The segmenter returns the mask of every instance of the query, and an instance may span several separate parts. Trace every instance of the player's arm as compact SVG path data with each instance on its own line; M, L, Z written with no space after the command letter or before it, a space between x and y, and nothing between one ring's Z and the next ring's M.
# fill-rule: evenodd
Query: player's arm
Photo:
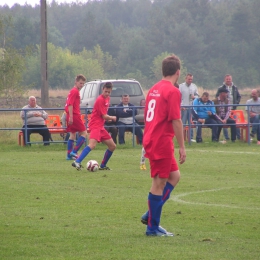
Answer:
M186 158L186 154L184 142L183 131L183 125L181 119L176 119L178 120L173 120L172 123L174 131L177 141L179 145L179 160L180 164L183 164L185 162Z
M110 116L107 114L103 115L102 114L103 119L107 121L113 120L111 121L116 121L116 116Z
M69 119L68 124L72 124L73 122L73 106L71 105L69 105L68 108Z

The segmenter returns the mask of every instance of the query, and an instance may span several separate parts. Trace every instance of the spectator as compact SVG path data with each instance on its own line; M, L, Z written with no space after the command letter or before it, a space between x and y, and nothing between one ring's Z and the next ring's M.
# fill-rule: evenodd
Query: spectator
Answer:
M117 141L118 129L116 125L116 122L114 122L111 120L105 122L105 129L106 129L108 133L110 133L113 140L116 145L117 143ZM116 112L114 108L110 107L108 110L108 115L111 116L116 116Z
M224 80L223 85L218 88L218 90L216 94L216 99L219 95L219 89L223 87L229 91L228 96L228 97L230 104L234 104L234 106L232 108L232 110L236 110L237 107L236 104L239 104L241 99L241 96L239 92L237 87L233 84L232 80L232 76L230 74L226 74ZM228 140L230 139L228 135L228 130L224 128L223 131L224 136L226 140ZM239 140L240 138L240 130L238 127L236 130L237 139Z
M202 124L206 123L210 129L211 127L212 133L212 141L214 142L218 142L218 135L217 137L218 131L218 126L222 127L216 116L216 112L214 104L210 99L209 101L209 94L208 92L204 92L201 98L199 98L195 99L193 103L194 107L192 112L194 117L197 122L197 131L196 142L198 143L202 142L202 138L201 134L202 130Z
M184 106L191 106L193 102L194 99L199 97L198 92L197 86L193 83L192 84L193 79L193 75L189 73L186 75L185 82L179 85L179 89L182 95L182 100L181 107L182 105L181 111L181 115L182 123L184 124L188 123L189 125L191 118L191 113L192 109ZM195 141L193 138L193 129L191 129L191 141Z
M251 106L246 106L246 111L249 111L250 121L253 125L252 130L250 134L251 137L254 137L256 133L257 135L257 144L260 145L260 127L259 123L260 107L260 98L258 97L258 93L256 89L253 89L251 92L251 99L247 100L246 105L250 105Z
M134 110L130 108L135 106L129 102L129 94L122 95L122 96L122 102L118 105L117 106L116 113L118 121L117 123L119 134L119 144L125 144L125 140L124 135L127 130L132 132L132 134L134 130L136 136L137 136L139 142L142 146L143 137L143 133L141 127L135 122L134 117L137 113L137 109ZM133 129L133 125L135 126Z
M22 110L20 113L20 115L23 120L23 124L22 133L23 131L24 144L26 144L26 139L27 139L27 145L31 145L32 144L28 144L29 141L30 143L30 137L31 133L38 133L43 137L43 141L45 146L50 144L49 139L50 141L50 133L45 123L46 118L47 119L48 115L41 107L36 104L36 99L34 96L30 96L28 105L25 106L21 109L28 109L28 111ZM28 127L25 131L25 112L26 114L26 126Z
M231 131L231 138L232 142L235 142L236 138L236 121L230 118L230 111L231 107L229 106L225 106L226 105L230 104L229 99L227 98L229 91L225 88L221 88L217 91L219 92L219 96L213 100L214 104L219 106L217 106L216 107L216 115L219 120L219 121L223 123L223 125L230 125ZM218 128L217 139L219 139L222 127L219 126ZM223 106L221 106L219 105L225 105Z

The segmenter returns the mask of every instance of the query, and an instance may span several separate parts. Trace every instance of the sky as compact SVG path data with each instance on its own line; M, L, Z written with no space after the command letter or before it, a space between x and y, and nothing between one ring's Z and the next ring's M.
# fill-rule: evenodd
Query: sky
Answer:
M9 5L7 6L11 7L15 4L24 5L27 3L27 4L32 6L34 7L36 5L40 5L40 0L0 0L0 6ZM55 0L55 2L59 3L63 3L78 2L75 0ZM52 0L47 0L47 4L48 3L52 2ZM83 0L81 1L77 1L80 2L86 2Z

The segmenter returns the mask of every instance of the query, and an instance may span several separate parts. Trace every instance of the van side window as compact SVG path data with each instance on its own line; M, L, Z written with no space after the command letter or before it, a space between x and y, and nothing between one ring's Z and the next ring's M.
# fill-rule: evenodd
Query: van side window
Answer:
M89 97L95 97L96 93L97 84L92 84L89 92Z
M88 98L89 96L89 94L92 84L88 84L85 86L84 93L82 95L82 99L84 100Z

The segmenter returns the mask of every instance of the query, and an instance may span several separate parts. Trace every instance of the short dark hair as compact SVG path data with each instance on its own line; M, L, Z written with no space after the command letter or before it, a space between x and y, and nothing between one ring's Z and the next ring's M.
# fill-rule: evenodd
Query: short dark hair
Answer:
M82 74L80 74L76 76L75 81L77 81L77 82L81 80L86 81L86 77Z
M209 97L209 93L207 92L203 92L202 96L204 96Z
M113 84L111 82L107 82L103 85L103 89L106 88L111 88L112 89L113 88Z
M174 75L177 71L178 69L179 71L181 66L180 63L180 59L175 55L173 54L165 58L162 62L162 73L164 77L170 76Z

